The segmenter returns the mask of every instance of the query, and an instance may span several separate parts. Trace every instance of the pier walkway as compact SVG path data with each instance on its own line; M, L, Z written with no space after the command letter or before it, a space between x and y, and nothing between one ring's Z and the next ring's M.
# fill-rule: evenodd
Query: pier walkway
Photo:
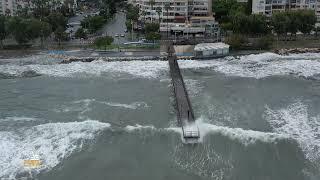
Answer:
M197 142L197 141L200 136L199 130L196 124L195 123L195 119L194 115L188 94L185 85L183 78L181 74L174 48L172 44L169 44L167 47L168 59L172 81L176 102L177 117L178 123L181 126L184 138L187 143L193 143Z

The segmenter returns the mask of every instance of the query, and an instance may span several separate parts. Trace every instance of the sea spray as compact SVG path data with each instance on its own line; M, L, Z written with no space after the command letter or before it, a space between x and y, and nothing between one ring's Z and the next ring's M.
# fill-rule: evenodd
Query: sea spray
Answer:
M299 101L294 103L287 106L287 107L276 110L266 106L266 109L264 117L269 123L275 132L277 133L286 135L296 140L299 144L302 150L305 154L307 159L311 161L319 161L320 159L320 115L314 117L310 117L308 113L308 106L303 103Z

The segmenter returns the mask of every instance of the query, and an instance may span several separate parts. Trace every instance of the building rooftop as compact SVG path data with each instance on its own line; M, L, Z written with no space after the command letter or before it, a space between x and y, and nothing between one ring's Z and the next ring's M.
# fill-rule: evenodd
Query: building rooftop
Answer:
M205 43L197 44L194 49L196 51L200 51L214 49L222 49L231 47L227 44L220 42L218 43Z
M212 16L193 16L190 18L191 20L196 19L209 20L214 20L216 19Z

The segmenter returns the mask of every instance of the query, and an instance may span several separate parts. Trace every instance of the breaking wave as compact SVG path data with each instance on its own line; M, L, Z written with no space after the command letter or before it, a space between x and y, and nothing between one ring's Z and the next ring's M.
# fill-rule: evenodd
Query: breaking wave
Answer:
M266 107L265 117L272 127L276 133L284 134L293 138L299 143L300 147L305 154L307 159L313 162L315 161L319 161L320 159L320 116L310 117L308 113L308 106L301 102L297 102L292 104L285 108L277 110L274 110L268 107Z
M40 76L42 75L32 70L26 70L21 72L20 72L16 74L5 73L1 73L0 71L0 79L8 79L23 78L29 78L39 76Z
M19 76L25 71L33 71L39 74L57 77L69 77L85 75L101 76L101 74L109 72L114 73L124 73L139 77L146 78L156 78L162 75L163 70L167 74L168 62L158 61L134 61L112 62L98 61L94 61L90 63L82 62L76 62L68 64L56 64L48 65L34 64L21 66L19 65L9 64L0 66L0 72L3 73L14 76Z
M80 100L74 101L67 105L64 105L60 107L54 109L54 111L59 112L77 112L77 111L83 114L91 110L91 108L90 106L95 103L99 104L103 104L112 107L122 108L129 109L140 109L149 108L149 106L147 103L143 102L134 102L129 104L117 103L115 102L99 101L95 99L84 99Z
M190 60L182 61L184 60L179 61L179 64L182 69L193 69L208 68L221 73L232 76L246 77L250 77L258 79L270 76L275 76L290 75L299 76L307 78L320 74L320 54L316 53L294 54L286 56L283 56L272 53L261 53L263 54L249 55L237 57L228 57L221 59L200 61L188 61Z
M250 130L246 130L241 128L234 128L222 126L219 126L207 123L201 118L196 121L194 125L198 127L200 132L200 142L204 142L205 137L208 135L213 135L218 134L226 137L230 139L231 140L237 141L243 144L243 145L247 145L256 143L258 141L265 143L277 143L278 140L282 140L290 137L285 135L275 133ZM129 132L136 131L150 130L155 131L168 131L177 133L181 135L182 141L183 139L182 135L182 131L180 127L158 128L157 128L152 125L141 125L137 124L133 126L130 125L125 127L125 130Z
M195 123L195 124L199 129L201 137L200 140L203 141L205 137L206 136L212 134L218 134L227 137L231 140L235 140L245 145L253 144L258 141L266 143L275 143L279 140L288 138L289 137L284 135L268 132L264 132L252 130L247 130L240 128L234 128L222 126L219 126L207 123L205 121L203 118L199 118Z
M318 75L320 74L320 53L315 53L295 54L283 56L272 53L260 53L262 54L240 56L238 57L227 57L219 59L209 60L180 60L179 64L182 69L196 69L207 68L231 76L250 77L259 79L270 76L292 75L307 78ZM59 77L69 77L85 75L101 76L104 73L110 72L113 73L125 73L136 77L147 78L158 78L168 74L168 63L164 61L131 61L107 62L101 60L88 63L84 62L76 62L68 64L59 64L55 63L51 64L47 63L37 64L5 64L0 66L0 72L2 76L15 77L21 76L23 72L33 71L37 74Z
M102 130L109 127L111 124L101 122L88 120L89 121L64 123L50 123L36 126L26 129L20 129L16 132L0 131L0 177L12 179L19 178L22 176L36 174L42 170L48 170L56 166L64 159L71 155L75 151L80 150L86 141L94 139L97 134ZM42 167L34 171L29 174L30 169L25 168L23 165L23 161L31 157L34 154L39 155L42 162Z

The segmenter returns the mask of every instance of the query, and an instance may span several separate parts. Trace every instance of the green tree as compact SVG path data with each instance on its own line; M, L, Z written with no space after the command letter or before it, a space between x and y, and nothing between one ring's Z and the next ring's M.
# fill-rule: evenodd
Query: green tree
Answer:
M7 27L6 18L5 16L0 15L0 48L3 48L3 40L7 37L8 33Z
M271 18L271 23L273 27L273 29L277 34L278 36L284 34L286 34L288 32L288 28L290 23L290 19L289 18L285 13L281 12L276 12L278 13L273 13L273 14Z
M104 27L102 26L106 23L106 19L105 21L104 17L100 16L90 16L86 18L81 22L81 26L84 28L88 29L90 33L94 33L95 32L101 28Z
M160 33L156 32L150 32L146 34L146 39L149 40L150 40L154 42L156 40L160 40L161 38L161 37Z
M133 24L131 23L134 23L130 20L127 20L125 24L126 24L126 26L127 30L131 32L132 34L131 30L132 32L132 28Z
M56 28L55 33L54 31L55 40L58 41L59 46L61 45L61 41L66 40L67 38L67 34L64 29L63 27L59 26L60 27Z
M58 13L50 13L45 19L45 21L49 23L51 25L53 33L58 27L62 27L65 31L67 24L67 19L62 13L56 12Z
M316 16L314 11L310 10L298 10L297 13L298 19L300 19L300 23L298 28L301 32L305 34L310 33L310 32L314 27L317 20Z
M30 34L30 29L25 27L28 27L29 23L29 22L19 17L11 17L13 18L9 18L8 23L8 32L10 32L19 45L20 44L24 44L28 42L29 42L30 38L29 32Z
M168 40L169 30L168 19L169 13L169 9L171 9L170 3L165 3L164 7L166 11L167 19L166 18L167 26L167 38Z
M159 21L159 25L161 21L161 19L162 8L161 7L157 7L156 10L156 11L158 15Z
M84 30L86 29L80 28L76 31L75 36L76 38L80 38L87 39L87 32Z
M274 13L271 19L271 23L273 27L273 29L278 35L285 34L285 35L289 32L292 34L296 34L297 31L301 31L303 33L309 33L313 29L316 22L316 17L314 11L306 10L299 10L295 11L290 11Z
M51 1L49 0L31 0L31 2L33 5L33 13L35 17L39 17L41 19L46 16L50 13L49 3L50 5Z
M246 12L246 8L245 8L244 4L239 3L235 0L217 0L212 3L212 9L214 13L215 11L215 16L216 20L220 22L220 23L225 22L229 22L230 20L230 15L236 11L240 11L244 13Z
M145 25L145 31L146 33L155 32L159 32L160 25L157 23L149 23Z
M270 29L269 29L266 16L258 14L253 14L248 16L249 24L249 32L250 34L259 35L268 34L270 31Z
M96 39L95 39L94 43L96 47L101 48L101 47L105 47L105 50L107 46L111 45L114 40L111 36L106 36L104 37L100 37Z
M227 42L231 47L233 49L240 49L248 43L248 42L247 38L240 34L233 34L233 35L227 38Z
M135 6L134 6L130 4L130 5L127 6L127 12L126 16L127 20L131 20L136 21L139 19L139 7Z
M41 42L41 47L43 47L44 40L46 40L52 33L52 28L50 24L46 22L42 21L40 21L39 34Z

